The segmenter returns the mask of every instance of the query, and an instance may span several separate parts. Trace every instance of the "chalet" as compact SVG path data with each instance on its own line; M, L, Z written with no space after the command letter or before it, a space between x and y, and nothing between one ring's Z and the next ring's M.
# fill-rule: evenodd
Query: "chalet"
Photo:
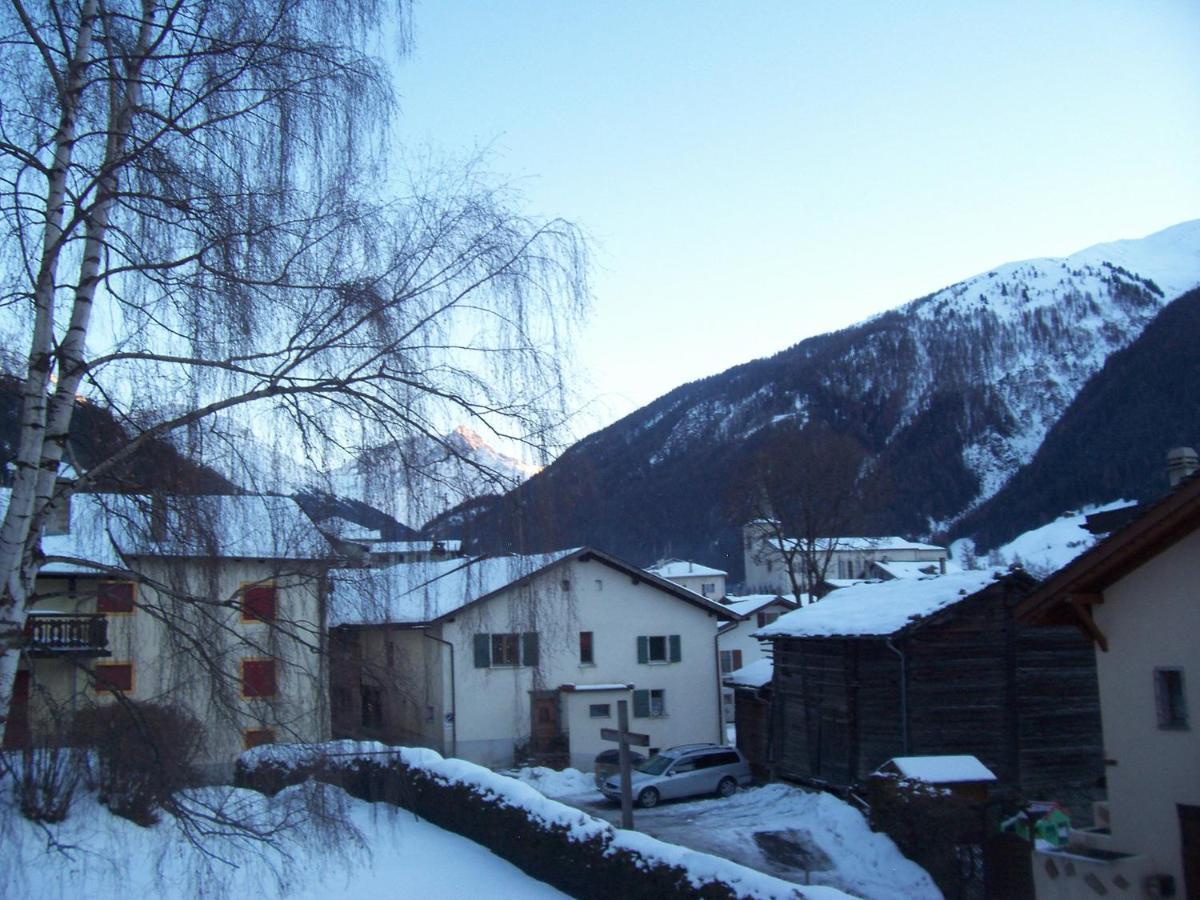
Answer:
M705 566L690 561L676 560L667 560L647 569L653 574L714 600L720 600L725 596L727 575L725 571Z
M4 738L8 747L59 740L77 708L113 702L117 693L132 701L152 700L181 706L194 714L207 731L200 761L215 778L227 771L240 751L263 742L324 740L328 734L322 636L323 587L331 548L291 499L265 496L133 497L126 495L81 494L72 497L61 528L51 528L41 541L46 560L36 581L37 600L27 620L21 666L15 684L13 716Z
M596 753L613 745L601 741L600 729L616 727L618 701L628 702L633 730L650 735L652 749L688 742L723 740L716 652L718 624L734 618L722 605L600 551L582 548L545 555L463 559L338 572L331 593L333 725L335 736L432 747L445 754L495 766L511 765L522 754L589 768Z
M918 579L903 579L844 588L783 617L757 633L773 643L773 769L782 777L844 787L860 782L893 757L972 754L997 775L999 794L1075 799L1082 794L1089 799L1102 772L1094 661L1086 640L1071 626L1043 629L1019 626L1013 609L1036 582L1023 572L972 571Z
M1095 828L1073 832L1069 847L1036 853L1034 871L1038 898L1072 898L1117 895L1200 897L1200 732L1195 709L1200 679L1200 611L1200 477L1193 475L1156 503L1140 508L1136 517L1056 573L1022 602L1018 612L1029 620L1052 627L1075 622L1095 646L1108 800L1098 805ZM1063 683L1058 688L1064 696L1072 696L1072 686Z
M906 540L898 536L875 537L850 536L846 537L820 537L815 539L817 557L828 563L823 573L799 572L803 590L810 593L822 593L820 578L843 584L859 580L882 577L870 571L873 563L920 563L922 567L935 566L938 573L945 573L949 553L945 548ZM743 554L745 570L745 583L751 590L790 594L793 590L787 567L787 557L798 542L793 538L780 536L778 526L762 519L743 526Z

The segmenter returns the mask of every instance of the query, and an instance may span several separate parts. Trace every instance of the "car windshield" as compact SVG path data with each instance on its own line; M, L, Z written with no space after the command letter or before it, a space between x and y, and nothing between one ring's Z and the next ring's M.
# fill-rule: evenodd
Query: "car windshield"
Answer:
M636 767L637 771L647 774L654 775L662 774L675 759L674 757L660 754L653 757Z

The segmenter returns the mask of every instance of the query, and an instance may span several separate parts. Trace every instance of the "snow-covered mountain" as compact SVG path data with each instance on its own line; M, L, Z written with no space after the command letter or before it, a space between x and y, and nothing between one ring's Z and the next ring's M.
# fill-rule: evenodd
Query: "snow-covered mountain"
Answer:
M423 436L367 449L353 462L336 470L316 483L319 488L340 498L362 501L402 522L418 527L424 522L468 500L510 491L541 469L495 449L480 434L465 426L459 426L439 441Z
M864 509L860 526L865 531L925 536L942 531L994 494L1035 452L1069 403L1112 353L1130 344L1167 303L1200 283L1200 221L1189 221L1141 239L1098 245L1061 259L1036 259L1002 265L839 332L810 338L778 354L681 387L574 446L543 473L475 520L485 543L508 546L515 531L546 547L594 541L636 559L691 554L709 563L741 569L734 528L723 508L723 494L773 429L817 423L854 437L867 451L872 472L890 485L875 507Z

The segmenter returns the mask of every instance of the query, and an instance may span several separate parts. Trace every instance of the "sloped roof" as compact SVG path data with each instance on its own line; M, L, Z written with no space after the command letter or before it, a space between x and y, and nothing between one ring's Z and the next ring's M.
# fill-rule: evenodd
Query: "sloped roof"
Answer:
M779 603L793 609L797 605L795 601L777 594L756 594L742 596L726 595L724 605L730 610L743 618L773 603Z
M763 658L750 663L724 676L722 681L726 686L759 688L770 683L773 677L773 660L769 658Z
M929 756L895 757L883 765L881 769L893 768L903 777L932 784L950 784L968 782L994 782L998 777L973 755L933 755Z
M594 548L583 547L537 555L482 557L399 564L379 569L340 570L332 574L332 595L329 602L329 620L331 627L347 625L420 624L434 621L469 605L483 601L504 589L528 580L545 570L571 559L594 560L617 569L674 597L713 613L720 619L736 618L720 604Z
M870 563L873 567L878 569L895 579L920 577L939 574L939 561L877 561ZM946 562L946 572L960 571L959 566Z
M679 560L670 560L660 565L648 568L647 571L667 579L679 577L702 576L726 576L727 572L717 569L704 566L694 562Z
M880 637L892 635L987 588L1006 575L1002 569L984 569L936 576L859 584L833 591L819 602L796 609L756 632L754 636L762 638L795 637L815 638L834 637Z
M290 497L253 495L226 496L210 495L164 498L160 513L153 512L155 501L146 496L80 493L71 496L68 534L42 536L42 552L48 557L63 557L72 561L49 560L40 570L46 574L84 574L125 567L123 557L138 556L200 558L323 559L332 555L328 543ZM7 488L0 492L0 516L6 511L11 492Z
M1200 527L1200 476L1192 476L1159 501L1147 507L1136 518L1079 556L1052 575L1017 606L1017 616L1031 621L1056 622L1074 620L1103 648L1107 650L1107 638L1097 629L1088 607L1100 600L1102 592L1108 587Z

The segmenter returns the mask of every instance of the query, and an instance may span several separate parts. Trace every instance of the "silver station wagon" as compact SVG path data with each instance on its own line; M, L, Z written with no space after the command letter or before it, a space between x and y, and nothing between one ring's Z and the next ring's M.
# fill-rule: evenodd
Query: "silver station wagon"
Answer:
M691 744L668 748L637 766L632 772L632 794L636 803L644 808L654 807L661 800L711 794L727 797L752 781L750 767L744 756L738 749L714 744ZM606 779L600 788L608 799L620 801L620 777L618 773Z

